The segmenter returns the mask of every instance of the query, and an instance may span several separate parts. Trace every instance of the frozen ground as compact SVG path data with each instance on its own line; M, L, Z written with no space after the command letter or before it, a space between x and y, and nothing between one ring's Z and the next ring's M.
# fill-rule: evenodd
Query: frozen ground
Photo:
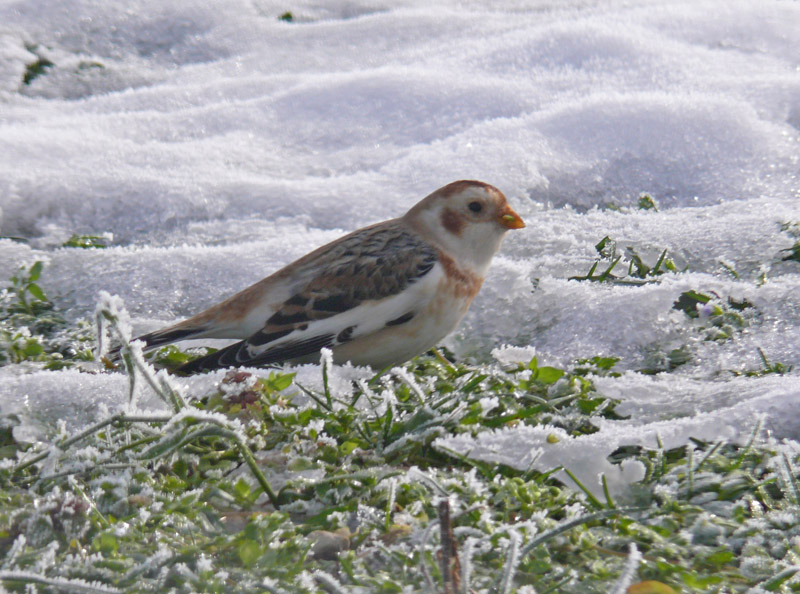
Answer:
M774 436L800 439L800 263L781 260L795 240L779 226L800 219L800 8L798 2L640 1L438 2L312 2L230 1L226 3L82 0L0 0L0 234L26 241L0 240L0 278L8 278L20 264L46 259L43 287L75 320L92 313L100 289L122 296L139 331L150 330L214 303L347 230L401 214L425 194L457 178L476 178L498 185L529 224L523 232L511 234L469 316L448 345L484 364L497 345L533 346L542 364L562 365L597 355L620 357L621 377L597 380L602 392L620 399L628 421L606 424L597 436L548 446L541 431L521 426L473 443L449 442L471 455L528 465L542 447L541 465L565 463L590 481L598 460L621 443L683 442L690 436L712 439L746 434L760 414ZM0 369L0 411L21 410L37 418L70 418L79 424L126 400L124 377L67 372L35 372L11 366ZM654 262L664 248L685 271L639 288L567 280L588 271L596 255L594 244L607 235ZM746 327L725 342L705 341L703 330L671 304L688 289L751 302ZM102 251L57 248L72 233L114 233L114 247ZM668 373L644 375L635 370L661 365L675 348L690 353L690 361ZM734 374L762 368L757 349L794 371L755 377ZM659 212L636 209L641 191L658 200ZM24 82L34 62L52 63ZM292 24L278 19L287 9L295 15Z

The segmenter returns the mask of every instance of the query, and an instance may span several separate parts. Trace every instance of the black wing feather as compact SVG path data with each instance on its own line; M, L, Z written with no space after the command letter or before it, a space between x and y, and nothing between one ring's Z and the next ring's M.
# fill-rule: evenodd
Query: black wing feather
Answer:
M254 357L249 354L249 342L245 340L221 349L209 355L204 356L189 362L178 368L177 373L190 374L213 370L226 367L241 366L248 366L255 367L269 365L304 356L315 352L319 352L322 348L331 347L337 342L334 333L325 335L313 336L306 339L282 343Z

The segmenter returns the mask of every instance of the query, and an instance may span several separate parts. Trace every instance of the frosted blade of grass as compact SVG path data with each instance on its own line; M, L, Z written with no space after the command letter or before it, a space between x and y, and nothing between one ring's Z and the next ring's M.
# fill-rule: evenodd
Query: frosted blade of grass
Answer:
M299 383L295 382L295 385L305 394L312 399L315 403L319 405L321 409L332 411L332 406L330 402L321 400L315 393Z
M738 458L734 464L734 468L738 468L743 463L748 453L749 453L761 432L763 428L765 420L765 415L761 414L758 418L748 440L742 449Z
M665 259L667 252L665 248L661 254L653 268L650 274L655 275L659 274L659 270Z
M329 385L329 374L333 364L332 357L332 351L327 348L322 348L320 354L320 363L323 385L323 389L329 411L333 409L333 407Z
M92 512L95 518L99 519L102 524L106 527L110 527L111 524L104 514L100 511L92 498L86 494L86 493L77 483L73 475L68 475L68 481L70 486L83 500Z
M797 573L800 569L800 565L794 565L784 569L784 570L773 576L759 583L753 590L756 591L776 591L779 586L785 581L789 579Z
M604 509L603 505L591 491L583 485L583 484L570 470L565 467L564 471L575 483L584 493L589 501L591 505L597 509Z
M515 575L520 561L522 557L520 553L520 545L522 541L522 535L516 530L511 528L507 531L509 536L509 541L503 573L499 583L496 587L492 589L492 593L503 594L507 594L512 591L513 581Z
M129 583L135 578L141 575L152 571L156 568L162 567L166 561L173 557L175 553L164 548L161 548L143 561L138 563L125 573L121 581L124 583Z
M379 474L369 471L344 474L337 474L320 479L306 478L302 478L298 479L302 484L317 487L330 484L342 483L347 481L355 483L361 483L367 481L374 482L376 486L387 478L391 478L399 476L403 474L401 470L393 470Z
M278 588L272 584L263 582L258 586L263 589L270 594L285 594L286 591Z
M606 505L610 510L616 507L610 494L608 486L607 479L604 473L601 474L601 479L604 495L606 499Z
M417 467L412 467L407 472L407 476L410 481L415 479L422 483L426 484L434 490L440 497L447 497L449 494L447 490L438 482L427 474L423 472Z
M30 572L20 571L0 571L0 581L23 584L41 585L53 587L58 591L74 592L81 594L116 594L123 591L97 582L89 582L79 579L57 578L51 578Z
M9 570L13 567L17 557L25 548L27 540L24 534L20 534L14 541L11 547L10 547L3 560L2 566L0 566L0 571L5 571Z
M321 570L317 570L312 573L315 580L326 589L326 590L335 594L344 594L345 591L341 583L332 576L326 572Z
M230 430L215 426L201 425L201 426L188 432L176 431L167 435L157 443L150 446L139 454L139 458L143 460L151 460L163 457L171 453L181 450L184 446L197 441L204 437L209 437L230 438L231 434Z
M635 578L637 574L638 568L642 560L642 556L635 544L631 542L629 549L629 555L622 573L610 592L610 594L625 594Z
M457 371L455 367L443 355L438 348L433 348L432 351L437 360L439 361L450 374L455 374Z
M98 353L104 353L103 338L109 336L108 328L111 330L120 344L120 354L129 377L130 385L129 404L132 408L135 403L135 395L136 375L137 371L150 386L152 390L177 412L186 406L186 402L171 382L165 371L156 373L154 369L144 358L142 341L131 341L131 330L129 316L120 298L101 291L95 315L98 331Z
M420 566L421 571L428 587L428 592L434 592L438 591L434 583L426 564L426 550L428 543L435 528L439 525L438 519L430 522L423 533L419 546Z
M471 580L473 569L473 557L475 544L479 540L473 537L468 537L465 542L462 549L462 553L460 557L460 561L462 581L461 586L461 594L470 594L471 590Z
M713 446L706 452L704 456L700 459L695 468L695 472L698 472L702 467L710 458L724 443L721 439L720 441L715 442Z
M388 533L391 527L391 520L392 508L394 507L396 492L396 480L393 478L387 481L387 502L385 522L385 529Z
M136 369L156 394L176 412L186 408L187 404L179 392L172 384L165 370L162 370L156 373L153 367L145 360L140 341L135 341L122 349L127 348ZM131 405L135 404L132 399Z
M424 406L425 404L426 397L424 392L415 379L408 371L408 370L402 367L394 367L390 372L398 378L411 389L412 393L416 396L420 404Z
M480 542L481 538L469 537L464 543L460 558L461 564L461 594L470 594L472 591L472 575L474 567L472 561L475 554L475 545Z
M621 509L613 509L594 513L579 517L562 523L550 530L538 536L526 544L519 555L523 557L528 554L536 547L558 535L577 526L605 518L612 515L621 514L627 510Z
M107 353L110 340L109 331L109 323L114 321L116 325L115 329L120 339L126 343L131 340L132 333L129 314L125 308L122 299L116 295L112 295L105 291L100 291L98 298L98 302L95 311L95 317L97 325L98 341L98 357L102 357Z
M798 486L793 467L785 451L781 451L779 460L779 464L782 470L781 474L785 487L784 491L788 499L795 505L800 505L800 489Z
M429 440L431 441L436 437L443 435L445 433L444 429L437 424L422 432L415 431L409 434L396 439L387 446L382 449L382 455L387 456L400 449L408 443L423 443Z

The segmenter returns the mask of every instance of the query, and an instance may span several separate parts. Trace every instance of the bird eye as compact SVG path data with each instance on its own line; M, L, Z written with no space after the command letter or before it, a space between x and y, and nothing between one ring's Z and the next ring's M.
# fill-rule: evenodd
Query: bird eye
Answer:
M477 213L481 211L482 209L482 204L479 202L475 201L468 204L468 207L472 212Z

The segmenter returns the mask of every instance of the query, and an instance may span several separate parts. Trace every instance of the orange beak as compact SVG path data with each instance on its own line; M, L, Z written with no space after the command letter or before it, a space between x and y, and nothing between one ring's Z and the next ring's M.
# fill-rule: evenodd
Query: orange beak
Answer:
M518 214L508 206L506 206L498 217L497 221L503 226L509 229L517 229L524 228L525 224Z

